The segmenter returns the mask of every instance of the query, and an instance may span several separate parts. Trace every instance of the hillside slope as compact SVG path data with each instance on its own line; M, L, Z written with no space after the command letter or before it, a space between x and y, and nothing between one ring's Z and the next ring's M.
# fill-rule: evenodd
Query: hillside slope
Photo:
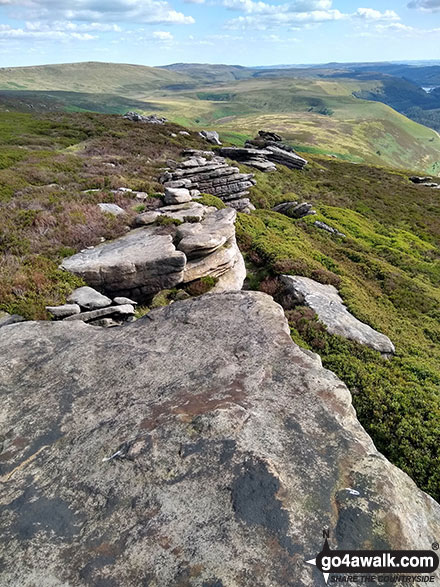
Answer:
M367 79L334 78L335 70L257 70L235 66L192 64L175 64L164 69L122 64L96 63L95 62L33 67L0 69L0 110L40 110L93 111L119 114L134 109L142 113L162 113L174 122L197 128L215 125L229 140L242 141L263 127L280 130L296 147L312 153L330 154L344 159L387 166L414 169L424 173L437 173L440 167L440 137L435 131L409 120L381 102L407 108L404 95L398 99L390 81L377 80L366 74ZM399 80L400 85L405 87L407 100L423 99L410 83ZM413 117L427 116L420 107Z
M134 96L141 92L151 91L166 85L182 83L188 81L185 76L165 69L137 65L94 62L76 63L25 67L0 68L0 90L50 90L98 94L102 93L115 94L123 96Z
M255 171L256 185L249 194L257 210L251 214L238 214L237 239L247 261L248 287L278 296L278 275L286 274L300 275L337 286L347 306L356 317L389 337L396 347L396 357L386 362L378 352L330 334L305 307L287 312L293 338L300 345L320 353L324 363L349 386L360 420L382 453L414 478L420 487L440 499L440 190L413 184L408 179L409 174L308 154L309 164L302 172L289 170L280 165L277 172L265 174ZM206 149L207 145L195 132L181 136L182 128L172 124L162 125L136 124L116 116L92 114L54 114L43 116L7 113L0 116L0 309L35 319L48 318L44 306L62 304L73 289L84 282L57 267L64 259L79 251L125 234L134 216L159 199L164 187L157 181L167 160L178 160L183 148ZM287 200L310 201L318 215L296 221L271 211L272 206ZM113 217L100 211L98 203L117 203L127 215ZM347 236L338 238L314 226L315 219L327 223ZM121 186L149 194L145 201L139 201L134 193L117 191ZM166 291L155 303L162 305L169 302ZM207 198L207 205L216 205L216 198ZM241 166L244 173L256 170ZM141 307L139 315L149 310Z

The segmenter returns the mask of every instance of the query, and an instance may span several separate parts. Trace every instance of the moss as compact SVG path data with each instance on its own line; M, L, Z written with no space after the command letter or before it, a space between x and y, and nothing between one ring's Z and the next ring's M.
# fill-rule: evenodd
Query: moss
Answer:
M226 208L226 206L223 201L219 198L215 196L208 194L202 194L201 197L196 200L199 203L206 206L211 206L220 209Z
M192 296L197 296L202 295L208 292L215 286L218 281L218 279L211 276L205 276L198 280L189 283L185 285L185 291Z
M161 216L156 217L155 224L162 226L176 225L177 226L183 223L181 220L170 217L166 215L161 215Z

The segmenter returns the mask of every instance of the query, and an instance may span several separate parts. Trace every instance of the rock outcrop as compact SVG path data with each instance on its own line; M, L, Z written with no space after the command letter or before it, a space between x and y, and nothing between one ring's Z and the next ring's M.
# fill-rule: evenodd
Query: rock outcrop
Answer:
M61 267L83 278L89 285L112 298L126 296L138 302L148 302L157 292L206 277L218 279L223 276L222 285L218 285L218 292L230 289L241 289L245 280L244 262L235 240L235 228L236 210L232 208L218 209L192 201L171 205L144 212L136 217L135 223L143 228L136 229L120 238L83 251L63 261ZM93 296L94 289L87 287L76 291L68 299L69 304L78 304L83 309L97 310L106 307L106 315L120 314L121 310L114 309L111 299L96 292ZM68 306L47 309L56 317L66 317L80 311ZM167 188L169 197L178 198L190 193L184 188ZM180 225L163 227L157 224L160 220L177 221ZM94 320L103 316L85 316L81 314L83 318ZM97 306L97 299L102 304Z
M219 197L229 206L246 211L252 210L252 206L246 197L249 193L248 190L256 183L253 174L244 174L236 167L229 165L225 159L209 151L190 150L183 151L188 158L178 163L173 161L173 166L165 170L160 179L166 190L177 189L196 190L201 193L207 193ZM246 203L241 202L245 199Z
M283 275L282 281L287 291L297 303L310 307L317 315L320 321L326 325L328 332L368 346L378 351L385 356L389 356L395 353L395 347L389 338L385 335L376 331L368 325L360 321L351 314L343 303L336 288L331 285L324 285L306 277Z
M122 237L76 254L64 260L61 267L83 278L90 286L111 297L126 296L139 301L163 289L173 287L182 281L186 258L183 252L176 250L171 234L162 234L159 226L148 226L131 231Z
M97 326L110 327L119 326L134 319L135 309L136 302L124 297L116 297L113 301L92 288L87 286L76 288L67 299L67 304L56 306L46 306L46 310L57 320L63 320L67 321L78 320Z
M164 124L169 121L164 117L159 117L155 114L150 115L146 116L135 112L128 112L122 117L133 122L136 122L152 124Z
M308 203L299 203L295 201L291 201L277 204L272 210L279 213L287 216L291 218L296 219L302 218L309 215L314 215L317 213L311 208L313 208L312 204Z
M209 131L203 130L199 132L199 136L200 136L212 144L216 145L220 145L222 144L219 137L218 133L215 131Z
M12 314L12 315L6 312L2 311L0 311L0 328L4 326L6 326L25 321L25 318L17 314Z
M334 374L322 368L319 358L292 343L282 309L263 293L239 292L215 295L175 303L121 329L111 331L94 328L80 322L29 322L0 329L0 383L3 393L2 418L2 505L0 509L2 584L21 587L156 586L325 587L324 575L306 563L322 550L322 527L329 527L333 549L429 549L440 534L440 506L417 488L410 478L380 455L356 418L348 389ZM435 585L440 581L439 570L434 575Z
M276 164L281 164L291 169L302 169L307 164L307 160L299 156L292 147L284 142L281 136L271 132L263 131L259 131L258 135L255 139L246 142L245 147L249 149L259 149L265 151L265 158Z

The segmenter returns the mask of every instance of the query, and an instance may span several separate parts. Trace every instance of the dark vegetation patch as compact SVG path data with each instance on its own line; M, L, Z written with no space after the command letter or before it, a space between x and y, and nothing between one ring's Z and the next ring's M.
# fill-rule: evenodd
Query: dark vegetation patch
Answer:
M326 367L334 371L350 388L360 420L382 453L413 477L420 487L440 500L440 191L411 184L407 174L311 156L309 166L302 172L290 171L280 165L277 173L265 174L256 172L257 186L251 190L251 199L258 209L251 215L238 214L237 237L248 266L248 287L267 292L278 300L283 293L277 276L284 273L302 275L338 287L351 313L389 336L397 347L397 356L386 362L375 351L329 334L308 308L291 307L287 312L293 338L299 345L319 352ZM207 147L197 137L170 136L180 128L173 125L139 125L111 115L55 113L43 116L14 113L0 114L0 309L34 319L47 318L44 306L63 303L72 289L82 284L79 279L57 269L62 259L84 248L123 234L140 204L129 193L113 193L114 188L127 187L154 195L163 191L156 179L167 160L179 158L182 147ZM270 211L273 206L286 200L311 201L319 214L295 221ZM204 279L184 286L190 296L209 292L216 280ZM126 217L113 217L98 210L98 202L114 202L126 210ZM318 219L346 234L346 238L332 236L312 224ZM185 295L181 290L156 299L158 307ZM220 208L224 205L218 198L205 194L199 202ZM139 308L138 316L149 310Z
M295 342L320 354L326 367L335 372L350 388L359 418L381 452L415 479L417 484L436 498L440 498L440 306L440 196L439 191L411 184L407 175L381 169L326 160L316 160L302 173L280 169L278 174L258 174L258 184L252 191L253 202L261 208L251 216L240 215L237 225L238 241L247 261L249 288L262 290L280 300L283 294L277 276L285 273L305 276L337 286L349 309L356 317L389 336L397 346L397 356L385 362L377 352L329 333L309 308L293 307L286 312ZM300 220L292 220L266 209L285 200L311 201L319 214ZM314 220L321 220L347 235L344 239L331 235L313 226Z
M34 319L47 318L44 306L62 303L73 288L83 284L79 279L57 268L62 259L88 246L97 245L103 238L108 240L124 234L136 212L137 201L128 193L111 193L118 187L127 187L152 194L162 190L156 179L167 159L177 157L183 146L194 147L202 145L197 139L179 136L178 140L170 136L180 128L173 125L139 125L112 115L54 113L40 116L8 112L0 115L0 309ZM115 217L101 212L97 205L101 202L116 203L127 211L126 216Z

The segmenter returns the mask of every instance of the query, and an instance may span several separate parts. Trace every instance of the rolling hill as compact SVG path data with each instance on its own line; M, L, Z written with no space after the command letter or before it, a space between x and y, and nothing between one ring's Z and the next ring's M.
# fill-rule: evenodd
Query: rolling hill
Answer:
M30 111L90 111L117 114L134 109L142 113L162 113L172 121L194 128L208 127L217 129L225 139L240 143L261 128L279 131L286 136L292 145L306 152L330 155L355 162L411 169L425 173L437 173L440 168L440 138L437 132L410 120L395 110L407 110L414 103L418 109L428 95L411 82L379 73L376 77L370 72L349 72L343 68L263 69L224 65L176 64L162 68L92 62L32 67L0 69L0 109Z

